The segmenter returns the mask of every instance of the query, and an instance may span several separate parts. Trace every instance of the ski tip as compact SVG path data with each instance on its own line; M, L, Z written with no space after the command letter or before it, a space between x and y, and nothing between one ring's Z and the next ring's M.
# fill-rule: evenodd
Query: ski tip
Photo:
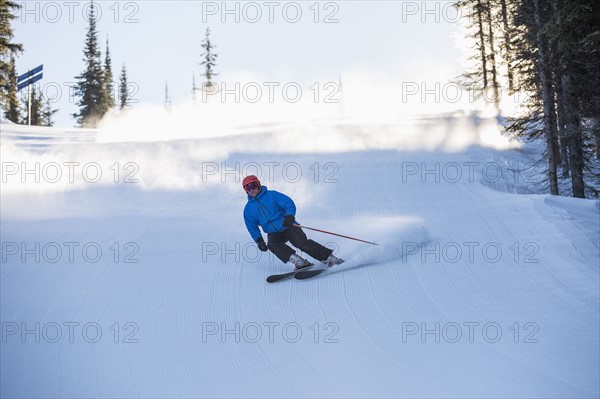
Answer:
M280 274L268 276L266 280L268 283L272 283L283 280L292 276L293 276L294 273L292 272L288 273Z

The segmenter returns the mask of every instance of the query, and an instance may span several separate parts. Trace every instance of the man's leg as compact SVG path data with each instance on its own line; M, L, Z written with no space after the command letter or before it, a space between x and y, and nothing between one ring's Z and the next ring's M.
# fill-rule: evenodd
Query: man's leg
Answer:
M288 240L283 233L270 233L267 235L268 241L268 247L270 251L274 253L276 257L282 261L283 263L287 263L289 260L291 255L296 252L289 246L285 244Z
M308 238L302 229L298 227L289 227L283 233L290 242L293 245L312 257L320 261L325 261L334 251Z

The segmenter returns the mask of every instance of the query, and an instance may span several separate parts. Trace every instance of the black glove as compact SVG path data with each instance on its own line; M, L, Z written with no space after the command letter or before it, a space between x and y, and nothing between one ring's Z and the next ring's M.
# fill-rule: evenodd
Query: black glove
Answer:
M261 236L256 242L258 247L260 251L264 252L268 251L268 247L263 238Z
M284 227L291 227L294 223L295 220L294 215L286 215L284 218L283 223L282 223Z

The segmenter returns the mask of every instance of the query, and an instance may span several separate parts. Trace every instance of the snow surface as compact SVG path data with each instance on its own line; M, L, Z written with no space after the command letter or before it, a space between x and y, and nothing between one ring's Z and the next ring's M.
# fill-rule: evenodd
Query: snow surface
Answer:
M599 397L599 255L600 213L597 201L534 194L523 166L534 161L526 149L500 136L497 120L458 115L406 120L383 124L319 122L252 129L211 138L130 142L122 137L116 143L101 131L2 125L2 219L0 395L6 397ZM292 196L298 207L297 218L302 224L381 243L378 247L310 231L308 236L331 247L348 262L315 279L266 284L265 277L291 269L270 255L257 252L244 226L241 213L246 200L240 185L241 175L258 171L265 185ZM82 168L94 162L103 174L96 184L84 180ZM75 162L73 178L69 180L67 162ZM22 176L23 168L35 171Z

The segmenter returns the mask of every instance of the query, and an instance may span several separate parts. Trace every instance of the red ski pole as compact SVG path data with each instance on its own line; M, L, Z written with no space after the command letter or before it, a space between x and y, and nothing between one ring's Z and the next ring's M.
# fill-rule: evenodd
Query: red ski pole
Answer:
M343 235L318 229L305 226L296 224L293 225L293 226L307 229L332 235L354 240L366 243L373 245L379 245L379 244L356 238Z

